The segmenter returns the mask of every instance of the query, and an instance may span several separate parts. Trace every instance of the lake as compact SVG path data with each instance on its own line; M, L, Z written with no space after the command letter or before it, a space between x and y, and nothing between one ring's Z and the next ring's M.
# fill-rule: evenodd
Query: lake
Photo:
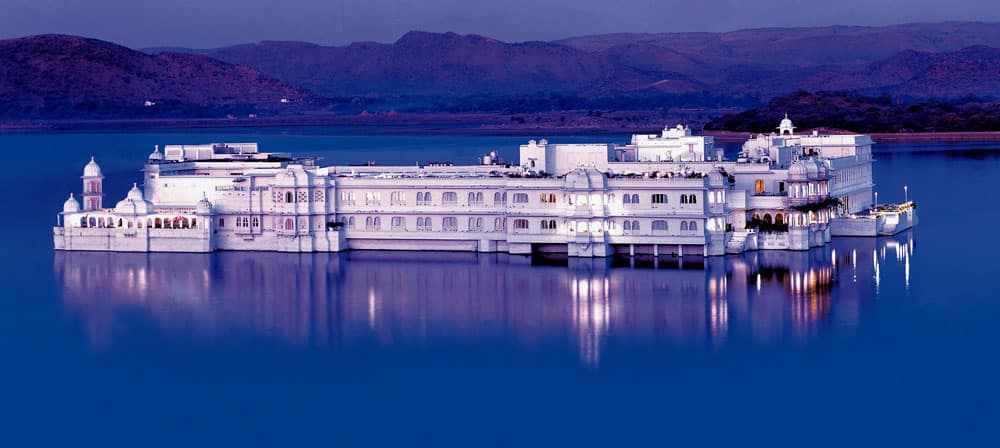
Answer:
M6 166L2 187L11 201L0 234L5 250L0 316L0 444L7 446L298 446L447 445L451 446L814 445L982 445L995 438L1000 368L1000 294L996 294L998 233L987 230L1000 216L989 199L1000 164L1000 147L995 143L878 144L874 174L881 202L903 200L903 185L918 204L921 222L915 229L892 238L835 240L830 246L805 252L763 252L680 262L646 259L581 260L468 253L360 252L308 255L251 253L179 254L54 253L50 231L67 193L79 191L82 166L95 154L105 173L106 204L123 198L154 144L257 140L264 151L289 151L320 156L327 163L449 161L468 164L494 148L510 159L527 136L419 136L343 134L332 128L302 131L220 130L123 133L0 134L0 150ZM551 137L553 141L624 141L627 136Z

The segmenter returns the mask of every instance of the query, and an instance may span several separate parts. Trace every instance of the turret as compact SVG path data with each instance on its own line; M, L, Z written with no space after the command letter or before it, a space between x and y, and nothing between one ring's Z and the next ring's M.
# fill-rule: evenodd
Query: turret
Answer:
M103 186L103 175L100 167L96 162L93 156L90 161L84 168L82 179L83 185L83 211L98 210L102 208Z

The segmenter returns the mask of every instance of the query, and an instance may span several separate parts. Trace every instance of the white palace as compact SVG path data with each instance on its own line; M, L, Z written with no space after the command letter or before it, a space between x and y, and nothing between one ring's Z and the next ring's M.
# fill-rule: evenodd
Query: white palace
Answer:
M832 236L884 233L885 222L855 215L872 211L872 140L866 135L797 135L787 116L777 132L747 140L737 160L725 160L712 137L694 136L687 127L666 128L661 134L633 136L629 144L559 144L533 140L521 146L519 164L504 163L495 152L483 157L480 165L431 164L423 166L317 166L314 159L260 151L255 143L169 145L148 155L142 186L133 185L127 196L110 208L103 205L103 171L93 158L83 169L81 200L70 194L54 229L54 249L135 252L206 252L226 250L301 252L336 252L351 249L505 252L516 254L551 252L580 257L603 257L615 254L666 256L713 256L759 249L803 250L828 243ZM889 234L908 227L907 221L889 229ZM898 208L903 215L913 214L911 209Z

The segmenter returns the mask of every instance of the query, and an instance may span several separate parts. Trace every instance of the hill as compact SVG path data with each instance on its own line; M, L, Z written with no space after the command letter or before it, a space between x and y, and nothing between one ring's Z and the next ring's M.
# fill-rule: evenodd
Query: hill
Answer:
M793 94L773 99L764 106L735 114L729 114L711 121L705 125L705 130L718 130L763 133L773 132L775 124L786 114L793 118L798 129L809 129L825 127L868 133L997 131L1000 127L1000 102L988 102L973 100L942 102L899 103L892 100L889 96L873 97L855 94L826 92L817 93L797 92Z
M315 102L318 98L306 90L288 85L253 69L223 62L206 56L170 53L150 55L99 40L59 35L44 35L0 41L0 115L9 117L88 118L135 116L214 116L227 113L278 111Z

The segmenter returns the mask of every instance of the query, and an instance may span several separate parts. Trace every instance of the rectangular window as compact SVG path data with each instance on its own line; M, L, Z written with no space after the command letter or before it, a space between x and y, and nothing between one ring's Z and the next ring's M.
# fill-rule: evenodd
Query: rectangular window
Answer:
M379 205L381 197L380 192L366 192L366 205Z
M442 196L442 204L448 206L457 205L457 193L453 192L445 192Z
M529 199L527 194L523 193L515 193L513 196L513 202L516 204L527 204Z
M390 194L391 205L406 205L406 192L396 191Z
M355 196L353 191L341 191L341 203L348 205L355 205Z
M653 194L651 200L652 204L666 204L667 202L667 196L664 194Z
M224 218L220 218L219 221L219 227L224 227L225 223L225 222Z

